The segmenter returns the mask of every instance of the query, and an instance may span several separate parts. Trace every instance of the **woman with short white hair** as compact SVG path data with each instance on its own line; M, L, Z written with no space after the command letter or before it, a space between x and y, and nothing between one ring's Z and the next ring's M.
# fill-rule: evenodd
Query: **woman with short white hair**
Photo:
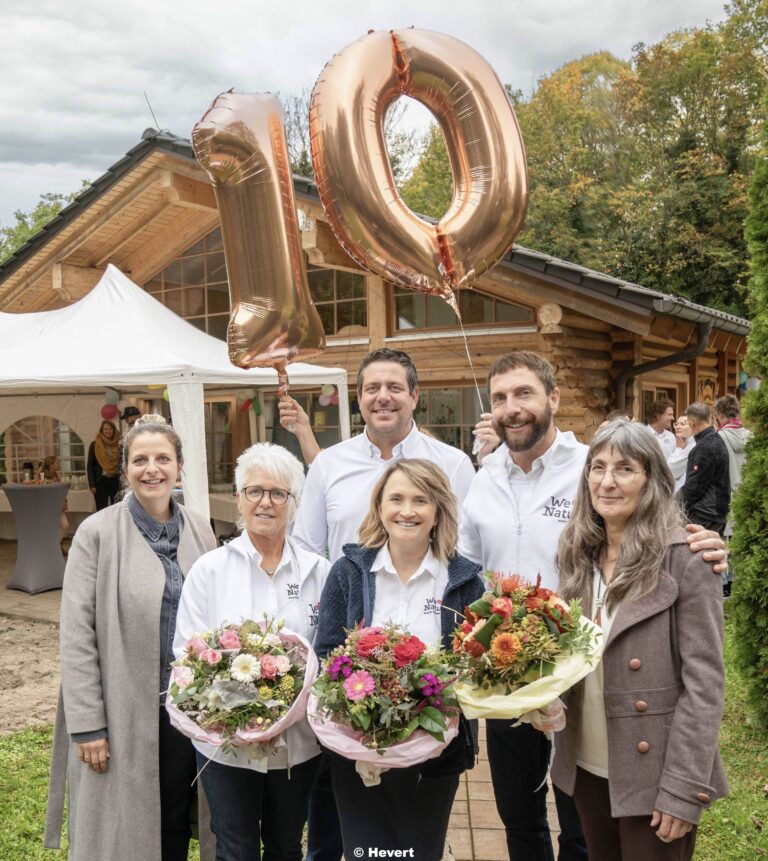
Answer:
M247 619L259 619L266 613L313 643L316 634L319 600L331 564L324 558L298 547L288 534L304 484L304 469L298 460L283 447L268 443L257 443L245 451L237 461L235 480L242 533L226 545L202 556L190 571L185 582L178 614L174 650L177 657L184 652L186 643L195 633ZM214 746L195 742L201 778L210 801L212 829L216 835L218 861L248 861L261 858L261 844L266 859L298 861L303 857L301 839L307 815L309 795L320 764L320 748L305 718L285 731L286 745L270 755L268 760L251 760L241 748L226 753Z

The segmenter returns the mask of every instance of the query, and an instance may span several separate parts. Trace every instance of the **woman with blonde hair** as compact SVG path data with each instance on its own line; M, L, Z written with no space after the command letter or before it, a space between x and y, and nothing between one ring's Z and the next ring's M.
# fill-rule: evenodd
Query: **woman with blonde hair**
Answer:
M450 648L453 631L465 607L481 596L484 590L479 566L457 554L457 503L445 473L426 459L401 459L387 468L373 488L370 509L359 530L359 544L344 545L344 556L333 565L321 598L316 651L322 657L344 642L347 630L359 623L369 626L397 624L429 646ZM462 718L459 733L438 758L412 766L384 771L380 785L365 788L352 761L328 752L335 798L340 817L345 855L350 858L368 849L389 850L412 849L414 858L436 861L442 857L450 812L461 773L474 762L474 739L469 723Z
M560 540L558 557L560 593L566 600L580 598L584 611L604 630L605 650L599 667L565 696L567 728L558 734L552 777L557 787L575 798L590 858L623 861L687 861L693 854L697 824L702 810L729 790L717 748L724 692L722 599L719 575L688 547L680 511L673 498L674 480L660 447L642 425L617 419L592 439L573 512Z

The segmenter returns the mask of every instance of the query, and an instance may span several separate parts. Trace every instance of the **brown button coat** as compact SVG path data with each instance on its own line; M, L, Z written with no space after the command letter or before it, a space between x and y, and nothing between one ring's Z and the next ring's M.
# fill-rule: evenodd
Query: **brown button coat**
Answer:
M722 715L724 690L722 601L721 580L699 554L691 553L682 528L672 538L658 586L652 593L618 607L603 654L604 690L609 752L609 790L613 817L648 815L655 809L694 823L699 821L701 809L729 791L717 746L717 737ZM583 690L582 682L565 695L567 728L555 736L556 754L551 775L555 785L573 795L576 773L576 751ZM591 607L591 590L582 597L582 607Z

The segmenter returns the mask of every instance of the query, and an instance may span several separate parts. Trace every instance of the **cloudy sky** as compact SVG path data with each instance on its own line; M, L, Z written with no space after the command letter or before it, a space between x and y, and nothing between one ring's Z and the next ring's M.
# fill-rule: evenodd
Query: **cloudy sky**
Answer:
M68 0L4 0L0 85L0 227L12 224L14 210L32 208L41 193L77 191L82 179L94 179L139 141L143 129L155 125L143 95L146 90L160 126L186 137L214 97L223 90L297 92L311 86L331 55L370 30L412 26L437 30L459 37L486 57L504 82L529 93L537 78L586 53L605 49L627 59L635 42L653 43L671 30L723 19L723 0L464 0L387 0L280 0ZM417 111L411 114L413 123L424 121Z

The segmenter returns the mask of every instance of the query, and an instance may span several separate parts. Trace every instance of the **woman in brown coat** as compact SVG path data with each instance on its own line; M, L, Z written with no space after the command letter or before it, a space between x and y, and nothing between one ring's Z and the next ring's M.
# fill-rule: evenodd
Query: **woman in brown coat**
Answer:
M674 482L659 445L641 424L618 419L597 433L591 443L574 510L559 544L560 593L567 599L580 598L584 612L603 628L606 644L601 664L571 692L566 702L567 727L557 738L552 778L561 789L575 798L590 855L596 861L646 861L691 859L701 810L729 791L716 744L723 706L722 607L720 579L700 557L690 552L673 497Z

